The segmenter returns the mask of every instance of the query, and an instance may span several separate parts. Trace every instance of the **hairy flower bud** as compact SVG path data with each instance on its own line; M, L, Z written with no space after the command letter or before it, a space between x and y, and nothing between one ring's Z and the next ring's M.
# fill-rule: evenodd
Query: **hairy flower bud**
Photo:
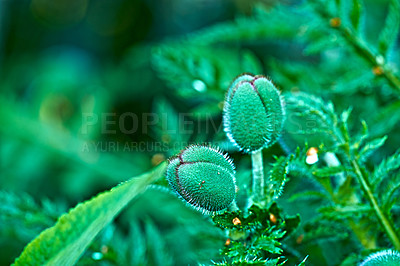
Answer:
M361 266L374 266L383 265L400 266L400 253L396 251L392 250L385 250L378 252L374 253L365 259L360 265Z
M197 209L207 212L215 212L220 211L228 207L235 198L235 172L233 163L229 158L218 149L206 146L194 145L188 147L177 156L171 160L167 169L166 177L173 190L184 200Z
M281 134L284 118L284 110L283 101L278 90L265 76L253 76L249 74L243 74L234 80L228 91L225 102L224 109L224 128L229 139L241 150L245 152L254 152L272 145L277 141Z

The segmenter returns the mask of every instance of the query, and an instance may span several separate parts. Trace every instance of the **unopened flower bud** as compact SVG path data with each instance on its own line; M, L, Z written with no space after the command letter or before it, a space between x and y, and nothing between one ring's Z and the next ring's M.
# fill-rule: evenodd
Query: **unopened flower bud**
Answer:
M388 265L394 266L396 265L400 265L400 253L396 251L392 250L385 250L378 252L374 253L365 259L360 265L361 266L369 266Z
M176 157L171 160L167 169L166 177L171 187L181 198L194 207L205 212L217 212L226 209L232 203L235 198L235 173L234 166L231 159L225 154L218 149L206 146L194 145L185 149Z
M282 97L274 85L265 76L254 76L247 74L243 74L234 80L228 91L225 102L224 109L224 128L229 139L241 150L245 152L254 152L272 145L277 141L281 134L284 118L284 109Z

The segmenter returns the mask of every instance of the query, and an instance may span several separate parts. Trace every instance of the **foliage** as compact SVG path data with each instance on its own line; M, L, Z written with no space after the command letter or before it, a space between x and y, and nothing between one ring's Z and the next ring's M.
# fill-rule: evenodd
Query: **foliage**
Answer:
M99 195L87 202L80 204L75 208L71 210L68 214L62 215L54 226L44 231L28 245L26 247L20 257L15 261L15 265L36 264L65 264L70 265L76 262L93 239L120 211L124 207L140 193L150 184L159 178L165 170L165 164L158 167L158 169L151 173L132 179L109 191Z
M183 2L172 16L164 1L152 7L143 1L117 0L104 7L94 2L81 9L79 5L66 5L64 12L42 1L22 4L0 2L0 22L6 22L0 32L0 88L0 170L0 200L0 264L29 264L126 265L356 265L381 250L400 250L400 207L398 199L400 191L400 86L398 37L400 21L400 0L374 1L314 0L285 2L271 1L214 1L206 17L195 0L187 11ZM265 179L262 204L253 200L251 157L241 153L224 134L222 117L225 95L233 80L243 73L267 76L284 97L285 119L282 135L276 144L261 152ZM204 215L188 207L173 195L163 174L166 160L189 145L209 143L229 153L236 168L237 204L218 214ZM162 39L162 30L171 29L176 21L185 21L181 34ZM198 31L194 12L201 15L199 21L208 18L209 24ZM219 10L227 10L227 15L216 22L210 18ZM54 46L54 40L64 40L74 36L62 46ZM243 7L248 2L259 2L250 11ZM149 174L139 175L160 164L159 168ZM167 18L162 23L157 16L163 12ZM121 184L130 176L140 176Z

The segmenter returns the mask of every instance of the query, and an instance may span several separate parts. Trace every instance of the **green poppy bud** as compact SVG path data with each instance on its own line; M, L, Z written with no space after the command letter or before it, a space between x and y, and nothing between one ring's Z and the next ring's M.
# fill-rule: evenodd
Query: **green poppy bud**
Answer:
M400 253L396 251L392 250L384 250L373 254L367 257L360 265L361 266L376 266L380 265L395 266L400 266Z
M224 129L229 139L241 150L245 152L254 152L272 145L278 140L281 134L284 118L284 107L283 100L275 86L265 76L253 76L249 74L243 74L234 80L228 91L225 102L223 120L224 118Z
M226 209L232 202L235 198L235 192L236 188L235 181L235 173L234 166L231 159L227 155L222 153L219 149L206 146L194 145L185 149L176 157L170 160L167 170L166 177L172 189L184 200L192 206L204 212L217 212Z

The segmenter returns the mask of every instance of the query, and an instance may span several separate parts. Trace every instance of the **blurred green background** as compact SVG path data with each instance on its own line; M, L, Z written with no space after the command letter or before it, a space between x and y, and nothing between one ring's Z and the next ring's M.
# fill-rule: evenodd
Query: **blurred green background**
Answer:
M230 81L242 72L269 73L272 64L270 58L303 58L301 51L304 46L289 39L270 39L262 42L234 43L213 48L201 47L202 39L190 34L204 28L239 17L249 17L255 3L267 9L278 3L273 0L78 0L0 0L0 200L0 265L9 264L22 250L25 245L43 229L52 225L59 215L78 203L131 177L142 173L174 154L189 143L208 142L216 143L229 151L234 151L229 145L221 128L221 103ZM221 233L199 214L189 209L172 195L158 189L150 189L142 198L133 204L97 238L79 263L162 265L167 262L183 265L197 261L208 261L215 256L225 240ZM373 21L367 21L370 37L382 26L387 1L367 1ZM172 68L180 60L174 53L190 55L198 60L185 65L192 76L180 75L180 69ZM172 45L165 47L161 44L194 37L197 47L182 45L176 51ZM243 158L241 168L249 170L249 158ZM289 5L300 1L285 0L280 4ZM267 153L281 152L280 147L275 147ZM351 99L343 99L344 107ZM202 59L203 54L207 54L210 58ZM309 57L310 63L317 58ZM241 155L233 154L236 159Z
M0 199L0 265L7 265L17 257L25 245L42 230L52 225L59 215L78 203L131 177L142 173L172 155L190 141L186 138L169 148L170 137L150 123L153 114L166 114L168 127L174 131L177 111L186 112L192 104L167 87L157 76L151 64L153 46L165 39L185 34L220 21L231 19L235 14L249 12L248 1L122 0L0 0ZM141 199L126 210L117 221L103 232L81 260L82 264L102 263L109 264L165 265L171 262L182 264L202 259L208 261L225 241L218 229L214 229L201 215L191 210L169 193L149 190ZM160 256L165 245L176 252L165 251L173 260ZM133 129L136 124L137 130L123 133L123 129ZM122 130L119 122L124 115ZM203 250L195 255L196 249Z

